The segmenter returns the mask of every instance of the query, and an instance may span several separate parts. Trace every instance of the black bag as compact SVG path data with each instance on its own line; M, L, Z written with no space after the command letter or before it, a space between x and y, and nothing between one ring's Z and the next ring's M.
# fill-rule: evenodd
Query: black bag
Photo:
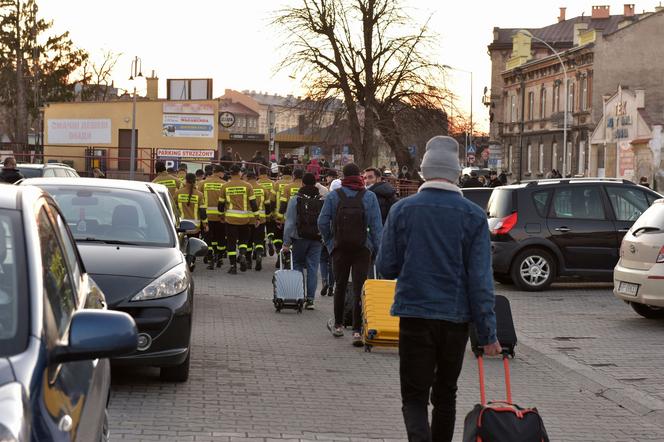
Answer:
M298 235L302 238L313 240L320 240L321 238L318 226L318 218L322 209L323 203L319 196L311 197L300 193L297 197L297 213L296 226Z
M365 190L361 190L353 197L348 197L342 189L337 189L336 191L339 197L339 203L336 212L334 223L334 234L335 248L346 250L355 250L361 247L364 247L367 239L367 225L363 201Z

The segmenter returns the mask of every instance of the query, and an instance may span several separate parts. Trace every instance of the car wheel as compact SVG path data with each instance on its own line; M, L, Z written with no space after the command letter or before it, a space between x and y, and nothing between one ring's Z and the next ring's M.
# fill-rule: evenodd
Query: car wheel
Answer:
M185 382L188 380L190 367L190 353L183 363L175 366L161 367L160 372L160 380L168 382Z
M630 304L634 311L640 315L645 318L652 319L657 319L664 318L664 308L660 308L638 303L630 303Z
M101 431L100 440L100 442L109 442L110 440L110 434L108 418L108 410L104 410L104 419Z
M495 281L501 284L508 285L509 285L513 284L512 277L511 279L510 275L504 274L494 274L493 277Z
M548 288L555 278L556 270L556 264L554 259L549 252L539 249L527 249L518 254L512 265L511 272L511 277L515 284L521 289L527 291L540 291Z

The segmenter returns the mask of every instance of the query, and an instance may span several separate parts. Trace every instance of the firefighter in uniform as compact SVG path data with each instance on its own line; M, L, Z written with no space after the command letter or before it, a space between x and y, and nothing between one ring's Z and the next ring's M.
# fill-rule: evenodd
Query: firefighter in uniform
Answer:
M273 215L276 227L273 242L277 255L280 252L283 244L283 233L284 215L280 211L280 204L281 198L286 186L292 183L291 169L288 165L282 168L282 176L274 185L274 200L275 202ZM277 260L276 267L278 268L280 264L279 257Z
M172 199L175 201L175 195L177 190L182 186L177 176L167 173L165 163L162 161L157 161L155 164L155 171L157 174L152 182L166 186L168 189Z
M252 253L256 263L255 270L259 272L262 268L262 259L265 255L265 226L267 217L271 212L271 195L257 182L254 170L248 170L247 175L248 181L253 187L260 218L260 224L251 228L251 239L249 249L247 250L248 256L248 268L251 269L251 261Z
M258 185L266 191L266 200L269 200L271 210L275 205L275 182L268 177L268 169L262 166L259 170L259 177L257 181ZM274 255L274 247L273 240L276 228L272 213L269 213L265 220L265 225L268 249L270 256Z
M208 244L208 253L207 257L208 269L214 269L215 265L219 268L223 264L222 252L222 248L225 238L224 225L221 221L221 215L218 208L218 203L222 186L226 183L223 179L224 170L222 166L218 165L213 165L212 174L199 184L199 191L203 193L204 198L207 203L208 234L206 239Z
M185 164L180 164L178 167L177 176L180 181L182 187L185 183L187 172L187 165Z
M260 224L259 212L252 185L240 179L240 169L239 165L232 165L231 170L231 180L222 186L218 204L221 215L226 224L227 251L231 266L228 274L237 274L237 263L239 260L241 272L247 270L247 251L250 240L250 226Z
M197 226L196 230L192 232L187 232L187 236L192 237L198 236L201 230L207 233L207 213L206 208L207 206L204 195L196 189L196 178L195 174L188 173L185 178L185 186L176 192L175 197L176 204L182 219L186 219L194 221Z
M285 186L283 191L280 197L280 213L282 216L282 221L285 217L286 209L291 198L297 195L298 192L303 185L302 178L305 172L301 169L297 169L293 171L293 179L291 183Z

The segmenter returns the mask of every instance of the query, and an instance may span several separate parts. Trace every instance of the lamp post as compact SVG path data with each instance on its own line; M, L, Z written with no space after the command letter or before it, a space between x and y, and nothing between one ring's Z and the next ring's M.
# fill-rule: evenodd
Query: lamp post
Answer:
M131 137L130 160L130 169L129 180L135 180L136 152L136 116L137 94L137 89L134 83L132 106L132 122ZM131 71L129 80L132 81L136 78L143 77L142 72L142 62L139 57L135 57L132 61L131 67Z
M468 145L472 145L473 141L473 72L466 70L457 68L447 65L443 65L443 68L449 69L466 73L470 75L470 132Z
M565 101L564 108L563 131L563 177L565 177L567 173L567 142L568 120L569 90L567 70L565 65L558 51L557 51L545 41L533 35L530 31L522 29L518 31L518 33L529 37L543 44L551 50L558 59L563 71L565 87Z

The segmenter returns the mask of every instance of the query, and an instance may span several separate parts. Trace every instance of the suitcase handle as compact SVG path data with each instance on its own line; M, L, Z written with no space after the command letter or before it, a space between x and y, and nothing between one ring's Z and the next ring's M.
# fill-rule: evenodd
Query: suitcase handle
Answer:
M280 270L284 270L284 253L285 253L283 249L282 248L279 252L280 262ZM291 257L290 262L290 270L294 270L293 263L293 255L291 250L290 253Z
M506 402L512 404L511 381L510 370L508 356L507 352L504 351L502 354L503 358L503 362L505 377ZM484 362L481 350L477 357L478 363L478 367L480 390L480 397L481 405L486 405L485 379L484 372Z

